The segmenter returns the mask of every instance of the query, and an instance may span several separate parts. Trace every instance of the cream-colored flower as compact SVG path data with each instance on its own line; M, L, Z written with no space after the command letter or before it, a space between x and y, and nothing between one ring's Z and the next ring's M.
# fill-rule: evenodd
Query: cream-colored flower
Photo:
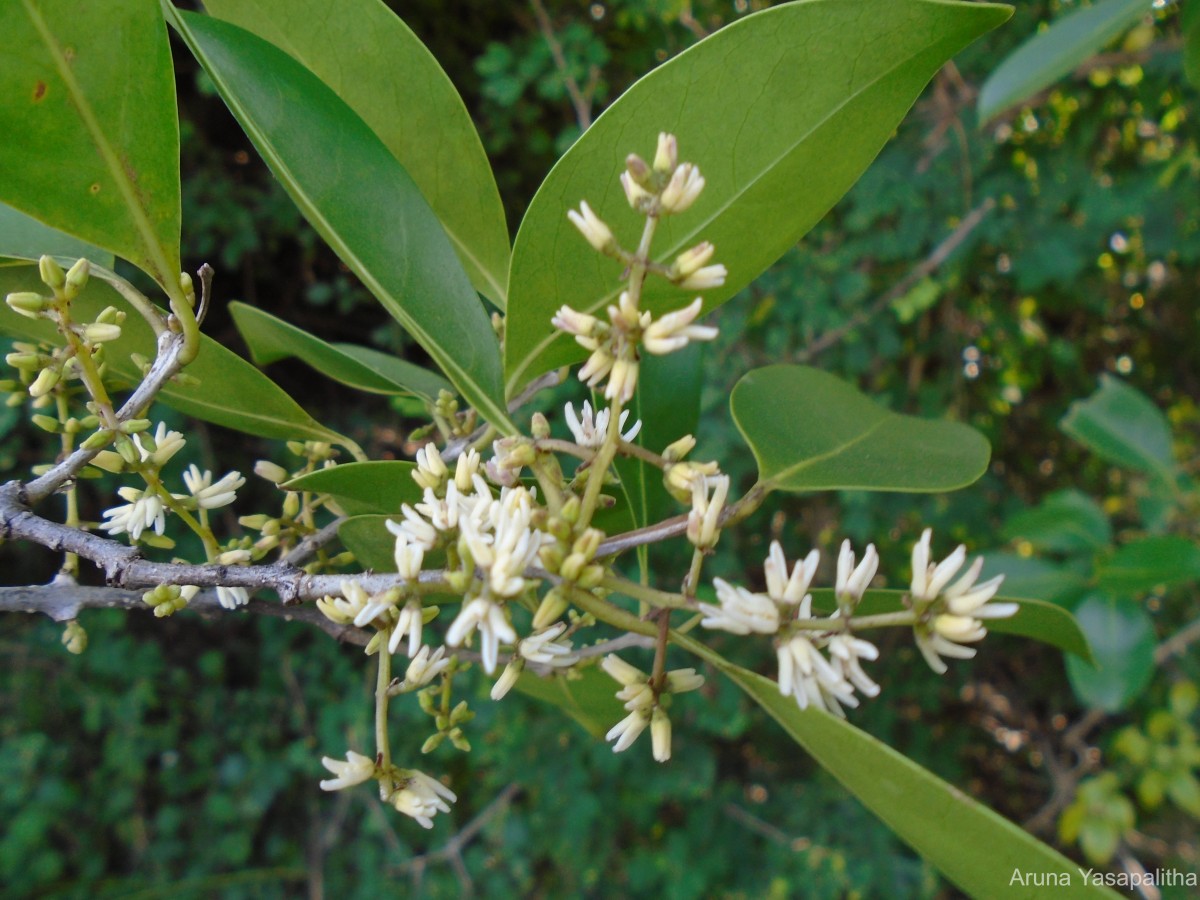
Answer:
M318 784L321 789L327 791L334 791L357 785L371 779L375 774L375 763L373 758L348 750L346 762L325 756L321 759L322 763L335 777L331 779L323 780Z
M453 791L431 777L416 770L399 770L402 785L389 797L389 802L400 812L413 818L423 827L427 829L432 828L432 818L439 812L448 813L450 809L448 803L456 802L457 798Z

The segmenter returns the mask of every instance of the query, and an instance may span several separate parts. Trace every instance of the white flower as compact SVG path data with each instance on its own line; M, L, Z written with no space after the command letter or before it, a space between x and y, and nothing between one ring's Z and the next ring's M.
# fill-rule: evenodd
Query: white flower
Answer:
M216 590L219 604L224 608L231 610L248 604L249 600L249 596L247 590L242 587L235 587L217 586Z
M880 688L861 668L860 660L864 659L874 661L879 657L878 649L868 641L844 633L832 636L829 640L828 649L831 658L849 681L865 696L874 697L880 693Z
M445 657L446 647L440 646L431 653L428 645L421 647L419 652L412 658L406 670L405 677L399 688L405 691L412 691L429 683L449 666L451 660Z
M692 508L688 515L687 538L698 548L704 550L714 547L719 537L719 525L730 483L728 476L704 476L692 482Z
M605 408L594 414L590 401L584 400L581 409L581 415L577 416L572 403L568 402L564 409L567 424L577 444L583 447L598 448L603 443L609 423L610 409ZM639 419L627 432L620 435L625 442L631 442L641 430L642 424ZM619 420L619 427L623 429L630 414L629 410L623 410Z
M667 186L662 192L660 200L663 213L681 213L690 207L704 187L705 181L696 166L690 163L683 163L676 168Z
M418 580L423 562L425 547L419 543L405 530L400 529L392 532L395 536L394 557L398 574L407 581L414 582ZM389 519L388 525L392 524Z
M193 463L183 474L183 479L189 492L195 500L200 509L216 509L232 503L236 498L236 491L245 484L245 480L238 471L231 471L214 484L212 480L212 473L207 470L202 472Z
M648 678L645 672L633 666L614 654L609 653L601 662L601 666L604 671L621 684L626 686L646 682Z
M838 715L844 715L839 704L857 707L858 701L840 669L827 661L813 642L804 633L798 633L783 641L777 648L777 658L779 666L779 684L781 693L786 696L794 696L800 709L806 709L810 704Z
M427 521L409 504L403 504L401 510L403 517L403 521L398 523L389 519L385 523L388 530L397 537L404 532L410 541L420 546L426 551L432 550L436 545L438 538L438 533L434 526Z
M131 487L123 487L118 490L118 495L129 503L103 511L102 517L109 520L100 525L101 529L106 531L111 535L127 532L134 541L139 539L144 530L152 527L157 534L162 535L165 529L166 508L161 498L155 493Z
M600 322L595 317L575 310L568 306L563 305L552 318L551 324L563 332L579 337L591 338ZM595 349L594 345L587 349Z
M702 299L698 297L691 304L678 310L665 314L652 322L643 332L642 343L645 349L652 354L663 355L683 348L692 340L703 341L712 340L718 333L718 328L691 324L700 314L702 307Z
M717 264L699 269L684 278L679 282L679 286L686 290L703 290L724 285L728 273L726 267L722 264Z
M151 442L144 439L148 436L137 434L133 435L132 439L139 453L140 458L143 463L149 462L160 468L168 462L185 444L185 439L181 433L168 430L165 423L159 422L152 439L153 450L148 449Z
M506 666L500 677L493 685L490 692L490 696L493 701L499 701L505 696L517 682L524 667L524 660L514 656Z
M446 644L453 647L460 646L473 631L478 630L480 635L482 661L485 672L493 675L498 659L498 648L501 641L511 644L517 640L517 636L508 618L507 612L503 605L485 597L478 597L466 603L447 631Z
M642 213L648 212L654 204L655 196L639 185L628 171L620 174L620 180L629 204L635 210Z
M580 211L570 210L567 215L569 219L576 227L595 250L600 252L605 253L615 248L615 239L610 229L592 210L586 201L581 201Z
M329 791L339 790L360 784L372 778L375 773L375 762L373 758L351 751L347 751L347 760L343 761L328 757L323 757L321 761L324 766L337 777L322 781L318 784L322 790Z
M424 489L435 489L441 486L448 474L448 470L439 452L434 444L428 443L416 451L416 466L411 475L418 485Z
M422 643L423 607L419 600L409 600L401 610L390 637L388 649L390 653L396 653L403 638L407 635L408 639L407 656L414 657Z
M578 659L569 640L559 641L559 637L566 629L566 623L559 622L539 633L522 639L517 646L517 653L528 661L551 667L566 667L574 664Z
M551 536L532 528L533 496L525 487L503 488L500 500L475 507L472 514L460 520L460 546L470 555L472 562L486 573L488 589L495 597L510 598L520 595L528 585L523 573L536 563L538 551L545 542L554 540Z
M789 577L785 558L779 541L773 541L764 565L768 596L777 603L797 606L804 600L816 571L819 561L819 551L813 549L804 560L796 562Z
M356 579L343 580L340 584L342 596L337 597L327 596L316 601L317 608L329 619L337 624L347 625L351 624L368 603L369 598L365 590Z
M628 748L645 729L650 722L651 714L650 709L636 709L610 729L605 738L606 741L615 741L613 752L621 752Z
M655 706L651 714L651 721L650 725L652 742L652 753L655 760L659 762L667 762L671 756L671 746L672 740L670 720L665 710L659 706Z
M840 605L854 606L858 604L878 569L879 558L873 544L869 544L860 563L855 567L855 556L848 539L842 545L837 564L835 594Z
M390 803L400 812L413 818L426 829L432 828L432 817L439 812L448 813L450 808L447 802L454 802L458 799L451 790L429 776L416 770L400 770L403 785L389 799Z
M677 164L677 140L674 135L667 133L659 133L653 167L656 171L664 173L673 171Z
M474 480L479 471L481 458L477 450L471 448L457 458L454 481L458 492L465 494L470 493L473 486Z
M730 584L717 577L714 583L721 606L717 607L704 603L699 603L699 608L706 616L700 621L703 627L724 630L734 634L744 635L752 633L773 634L779 630L780 624L779 610L775 602L769 597L751 592L743 587Z
M392 588L370 596L354 618L353 624L358 627L364 627L395 608L397 602L400 598L402 592L397 588Z
M1001 574L981 584L975 584L983 567L983 558L979 556L954 584L948 584L966 560L966 548L961 545L948 557L936 566L930 563L931 529L926 529L912 553L913 573L911 592L920 609L932 610L932 618L914 629L916 643L927 663L937 674L944 674L948 669L941 657L968 659L975 655L976 649L962 645L980 641L988 634L981 620L1008 617L1018 612L1019 606L1013 603L990 603L1004 579Z

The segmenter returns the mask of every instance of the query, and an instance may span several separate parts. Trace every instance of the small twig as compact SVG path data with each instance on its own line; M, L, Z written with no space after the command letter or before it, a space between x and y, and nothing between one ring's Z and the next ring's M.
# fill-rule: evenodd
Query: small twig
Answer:
M565 370L560 369L545 373L531 381L519 394L508 403L508 411L512 413L526 404L529 400L543 389L561 384L564 379ZM469 435L449 442L441 454L444 462L453 462L473 444L481 438L490 426L485 423Z
M157 355L147 375L122 406L116 415L118 422L124 422L139 416L166 383L180 371L179 356L184 347L184 335L165 331L158 338ZM99 453L101 448L90 450L78 449L50 471L26 485L22 492L23 502L32 506L56 491L75 477L79 471Z
M462 859L462 852L490 820L500 813L512 802L522 789L520 784L510 783L473 819L445 843L442 847L414 857L393 867L393 872L402 873L411 869L423 871L430 863L448 862L455 870L465 890L471 890L471 881Z
M530 0L541 33L546 41L556 66L562 78L574 111L577 123L581 131L586 131L591 122L591 99L598 77L598 72L594 66L590 69L588 91L584 93L571 73L561 45L554 31L553 25L541 0Z
M852 331L865 324L910 290L915 284L938 268L961 244L995 206L995 200L989 197L967 214L950 234L938 244L928 256L911 270L898 282L866 308L854 314L847 322L816 339L798 354L799 361L808 362L825 350L841 341Z
M282 558L281 562L291 566L300 566L319 550L337 537L339 527L346 521L346 517L339 517L327 525L303 539Z
M1154 652L1154 660L1157 665L1161 665L1174 655L1182 655L1190 645L1200 640L1200 619L1197 619L1177 632L1169 638L1158 645Z

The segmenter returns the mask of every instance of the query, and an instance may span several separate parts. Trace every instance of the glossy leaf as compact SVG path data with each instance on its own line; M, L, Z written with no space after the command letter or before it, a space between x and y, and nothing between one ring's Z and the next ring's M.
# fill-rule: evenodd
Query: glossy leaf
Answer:
M167 382L157 399L190 416L260 437L290 440L317 440L342 444L355 453L362 453L353 442L318 423L256 367L202 334L200 354L184 371L199 384ZM156 347L153 333L141 317L130 310L125 321L121 338L104 346L110 372L131 386L141 380L141 370L129 359L132 352L152 360ZM13 313L6 304L0 304L0 332L22 339L60 344L62 340L56 329L46 320L32 320ZM91 321L106 305L127 308L124 300L106 284L94 278L72 305L80 320ZM0 267L0 295L19 290L44 291L35 266Z
M264 366L285 358L296 357L321 373L345 385L367 392L386 394L414 394L431 400L436 398L439 390L452 390L452 386L439 376L406 361L369 348L331 344L266 312L239 302L229 304L232 316L256 363Z
M70 235L52 228L10 206L0 204L0 257L27 260L35 260L44 255L54 256L64 262L85 258L107 269L112 269L114 260L113 254L99 249Z
M371 513L389 515L399 515L402 504L419 502L423 493L411 475L416 467L415 463L405 461L385 460L349 463L315 471L281 484L284 489L329 494L351 515Z
M980 90L977 111L979 122L984 123L1013 106L1023 102L1068 74L1151 11L1151 0L1103 0L1090 6L1075 9L1056 20L1046 29L1037 33L1009 56L993 71Z
M1066 662L1069 679L1076 694L1084 704L1112 713L1125 708L1142 693L1154 675L1156 639L1152 619L1139 605L1127 599L1092 595L1083 601L1075 611L1079 624L1087 637L1095 658L1094 667L1079 659L1069 657Z
M1048 495L1038 506L1013 515L1005 523L1003 535L1009 541L1026 541L1035 548L1046 552L1068 554L1093 553L1108 546L1113 538L1108 518L1096 502L1080 491L1069 489Z
M179 144L174 77L167 36L157 0L114 0L100 4L82 4L69 0L13 0L0 4L0 34L4 34L4 52L0 60L0 135L0 200L54 228L129 260L178 295L180 215Z
M781 695L776 682L729 664L725 673L773 717L800 746L901 838L966 894L978 897L1002 896L1009 888L1014 871L1066 875L1069 886L1055 888L1054 897L1077 898L1117 897L1116 893L1081 880L1076 864L958 789L846 721L812 708L801 712L792 698Z
M358 114L409 173L440 220L475 288L504 308L509 254L508 231L498 189L479 137L464 104L445 72L413 32L380 0L340 0L336 15L329 15L329 0L204 0L208 11L251 32L283 49L313 72Z
M615 696L615 682L596 665L582 670L577 678L562 674L553 674L543 677L524 671L515 686L515 690L534 698L558 707L596 738L601 739L609 729L628 714Z
M1058 605L1038 599L1015 596L1007 589L996 600L1019 603L1020 610L1010 618L989 620L985 623L989 631L1031 638L1087 660L1092 658L1085 636L1070 612ZM900 590L873 590L866 593L858 611L864 616L899 611L905 608L903 598L907 592ZM814 607L831 612L837 607L832 589L818 589L812 591Z
M1175 478L1175 464L1171 450L1171 431L1166 417L1145 395L1111 375L1102 374L1098 391L1086 399L1073 403L1060 424L1063 431L1110 463L1157 475L1171 483Z
M1103 564L1098 567L1096 575L1099 586L1107 592L1131 597L1153 591L1200 580L1200 544L1181 536L1168 535L1147 537L1123 545Z
M353 515L343 521L338 528L338 535L343 545L353 553L359 565L364 569L380 572L396 572L396 567L394 555L395 537L387 529L385 524L390 516L371 514Z
M958 423L900 415L883 408L840 379L811 367L782 365L753 370L738 381L730 400L734 421L755 455L761 480L771 489L790 491L849 489L920 492L947 491L968 485L985 472L991 450L985 438L970 427Z
M206 16L175 12L172 20L255 146L304 215L389 312L431 356L469 403L504 433L514 430L503 403L499 348L491 323L441 226L409 175L369 128L336 94L292 57L247 31Z
M702 240L711 241L730 274L724 287L705 292L706 311L724 303L790 249L845 193L875 157L927 82L951 56L1011 15L1009 7L983 3L930 2L926 0L856 0L852 2L798 2L767 9L729 25L648 74L617 100L578 140L552 170L527 210L516 240L510 274L505 370L510 393L540 372L583 358L578 345L551 330L550 319L561 303L586 312L601 310L619 294L622 263L596 254L565 217L585 199L625 245L635 248L644 220L630 209L617 180L627 154L635 152L652 159L657 133L665 130L678 136L681 158L698 164L708 183L692 209L662 221L651 252L657 261L667 261ZM685 305L694 296L653 278L647 282L646 307L656 313Z

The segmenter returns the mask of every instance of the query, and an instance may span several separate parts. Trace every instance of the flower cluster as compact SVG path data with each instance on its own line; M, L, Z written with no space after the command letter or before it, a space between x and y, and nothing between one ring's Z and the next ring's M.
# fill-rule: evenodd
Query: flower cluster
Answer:
M885 623L854 615L878 569L879 556L870 544L860 562L846 540L839 553L834 591L838 611L824 618L813 616L810 588L820 560L816 549L789 571L780 545L773 541L764 568L767 592L756 593L718 578L714 580L719 605L699 603L703 626L741 635L754 633L775 636L780 692L793 697L802 709L812 705L843 716L842 706L856 707L859 701L855 691L870 698L878 695L881 689L862 668L862 661L876 661L879 649L853 632L857 629ZM934 671L944 673L947 668L938 655L969 659L976 651L962 644L980 640L987 634L980 619L1009 617L1017 611L1016 603L989 603L1002 582L1002 575L976 586L983 562L980 557L954 585L948 584L964 563L967 551L961 546L938 566L929 563L931 531L927 529L913 551L913 578L908 603L911 613L902 614L903 621L913 627L916 643Z
M666 672L658 683L653 683L649 675L613 654L608 654L601 663L602 669L622 685L616 695L630 714L610 729L605 739L614 742L613 752L620 752L628 748L647 727L651 728L652 752L655 761L664 762L671 758L671 724L666 710L671 695L696 690L704 684L704 678L691 668L679 669Z

